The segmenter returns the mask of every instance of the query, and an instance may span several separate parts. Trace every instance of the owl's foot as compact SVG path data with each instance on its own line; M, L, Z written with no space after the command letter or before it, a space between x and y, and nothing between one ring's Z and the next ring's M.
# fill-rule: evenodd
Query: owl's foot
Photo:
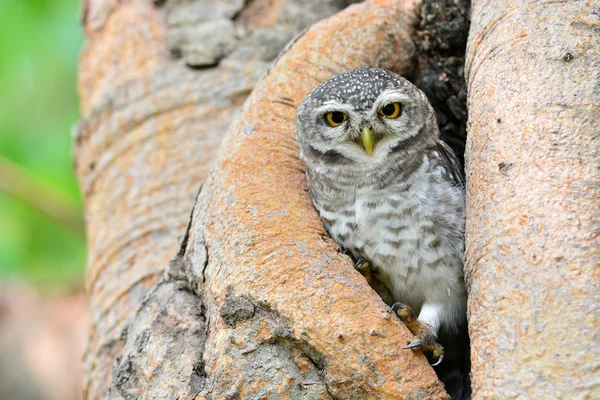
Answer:
M354 268L364 276L370 286L372 286L373 282L373 280L371 272L371 267L370 263L366 260L362 258L359 258L355 263Z
M397 302L391 306L391 311L395 313L405 325L415 336L414 340L404 347L404 349L421 349L423 352L431 354L431 355L435 361L431 366L437 366L443 361L444 353L444 348L436 341L437 337L432 327L419 321L410 307L400 302Z

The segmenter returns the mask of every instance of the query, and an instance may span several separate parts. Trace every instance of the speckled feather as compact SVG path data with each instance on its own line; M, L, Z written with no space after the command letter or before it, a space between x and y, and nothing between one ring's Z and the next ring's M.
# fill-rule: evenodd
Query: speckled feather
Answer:
M466 327L466 291L463 278L464 228L464 179L457 160L451 149L440 140L434 112L424 94L408 81L386 70L369 68L347 71L319 85L298 108L297 133L302 159L306 162L309 193L327 230L341 247L351 252L355 258L364 258L371 262L376 278L386 286L393 298L386 301L400 301L412 307L421 322L431 325L435 331L460 332ZM378 140L371 155L360 145L360 131L368 126ZM392 120L378 114L380 107L398 101L402 107L401 116ZM332 127L326 124L324 114L339 110L349 117L340 126Z

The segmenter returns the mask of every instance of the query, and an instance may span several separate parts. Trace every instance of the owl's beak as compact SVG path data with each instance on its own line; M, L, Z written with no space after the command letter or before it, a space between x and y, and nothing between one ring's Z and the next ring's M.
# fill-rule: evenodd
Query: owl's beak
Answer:
M363 145L365 149L368 154L371 154L373 150L374 141L374 137L370 128L363 128L361 134L361 140Z

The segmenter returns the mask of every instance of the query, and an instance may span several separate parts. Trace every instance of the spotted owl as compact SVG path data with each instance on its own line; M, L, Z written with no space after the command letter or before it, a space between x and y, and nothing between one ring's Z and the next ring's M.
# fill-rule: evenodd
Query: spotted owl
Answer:
M308 191L325 227L333 239L360 264L366 260L380 293L416 337L405 348L419 348L428 354L451 396L455 398L470 398L468 339L466 332L467 295L463 277L465 184L461 167L450 147L440 140L435 114L425 95L407 80L387 70L372 68L364 68L344 72L321 84L311 92L297 110L297 136L301 157L307 167Z

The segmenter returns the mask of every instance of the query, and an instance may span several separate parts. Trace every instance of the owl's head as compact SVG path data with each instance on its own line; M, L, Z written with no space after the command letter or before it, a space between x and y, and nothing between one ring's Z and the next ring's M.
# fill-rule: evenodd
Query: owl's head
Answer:
M363 68L348 71L337 75L315 88L297 109L297 135L302 158L309 167L331 167L336 165L358 170L372 170L391 160L400 161L435 143L439 135L434 112L424 94L407 80L394 73L383 69Z

